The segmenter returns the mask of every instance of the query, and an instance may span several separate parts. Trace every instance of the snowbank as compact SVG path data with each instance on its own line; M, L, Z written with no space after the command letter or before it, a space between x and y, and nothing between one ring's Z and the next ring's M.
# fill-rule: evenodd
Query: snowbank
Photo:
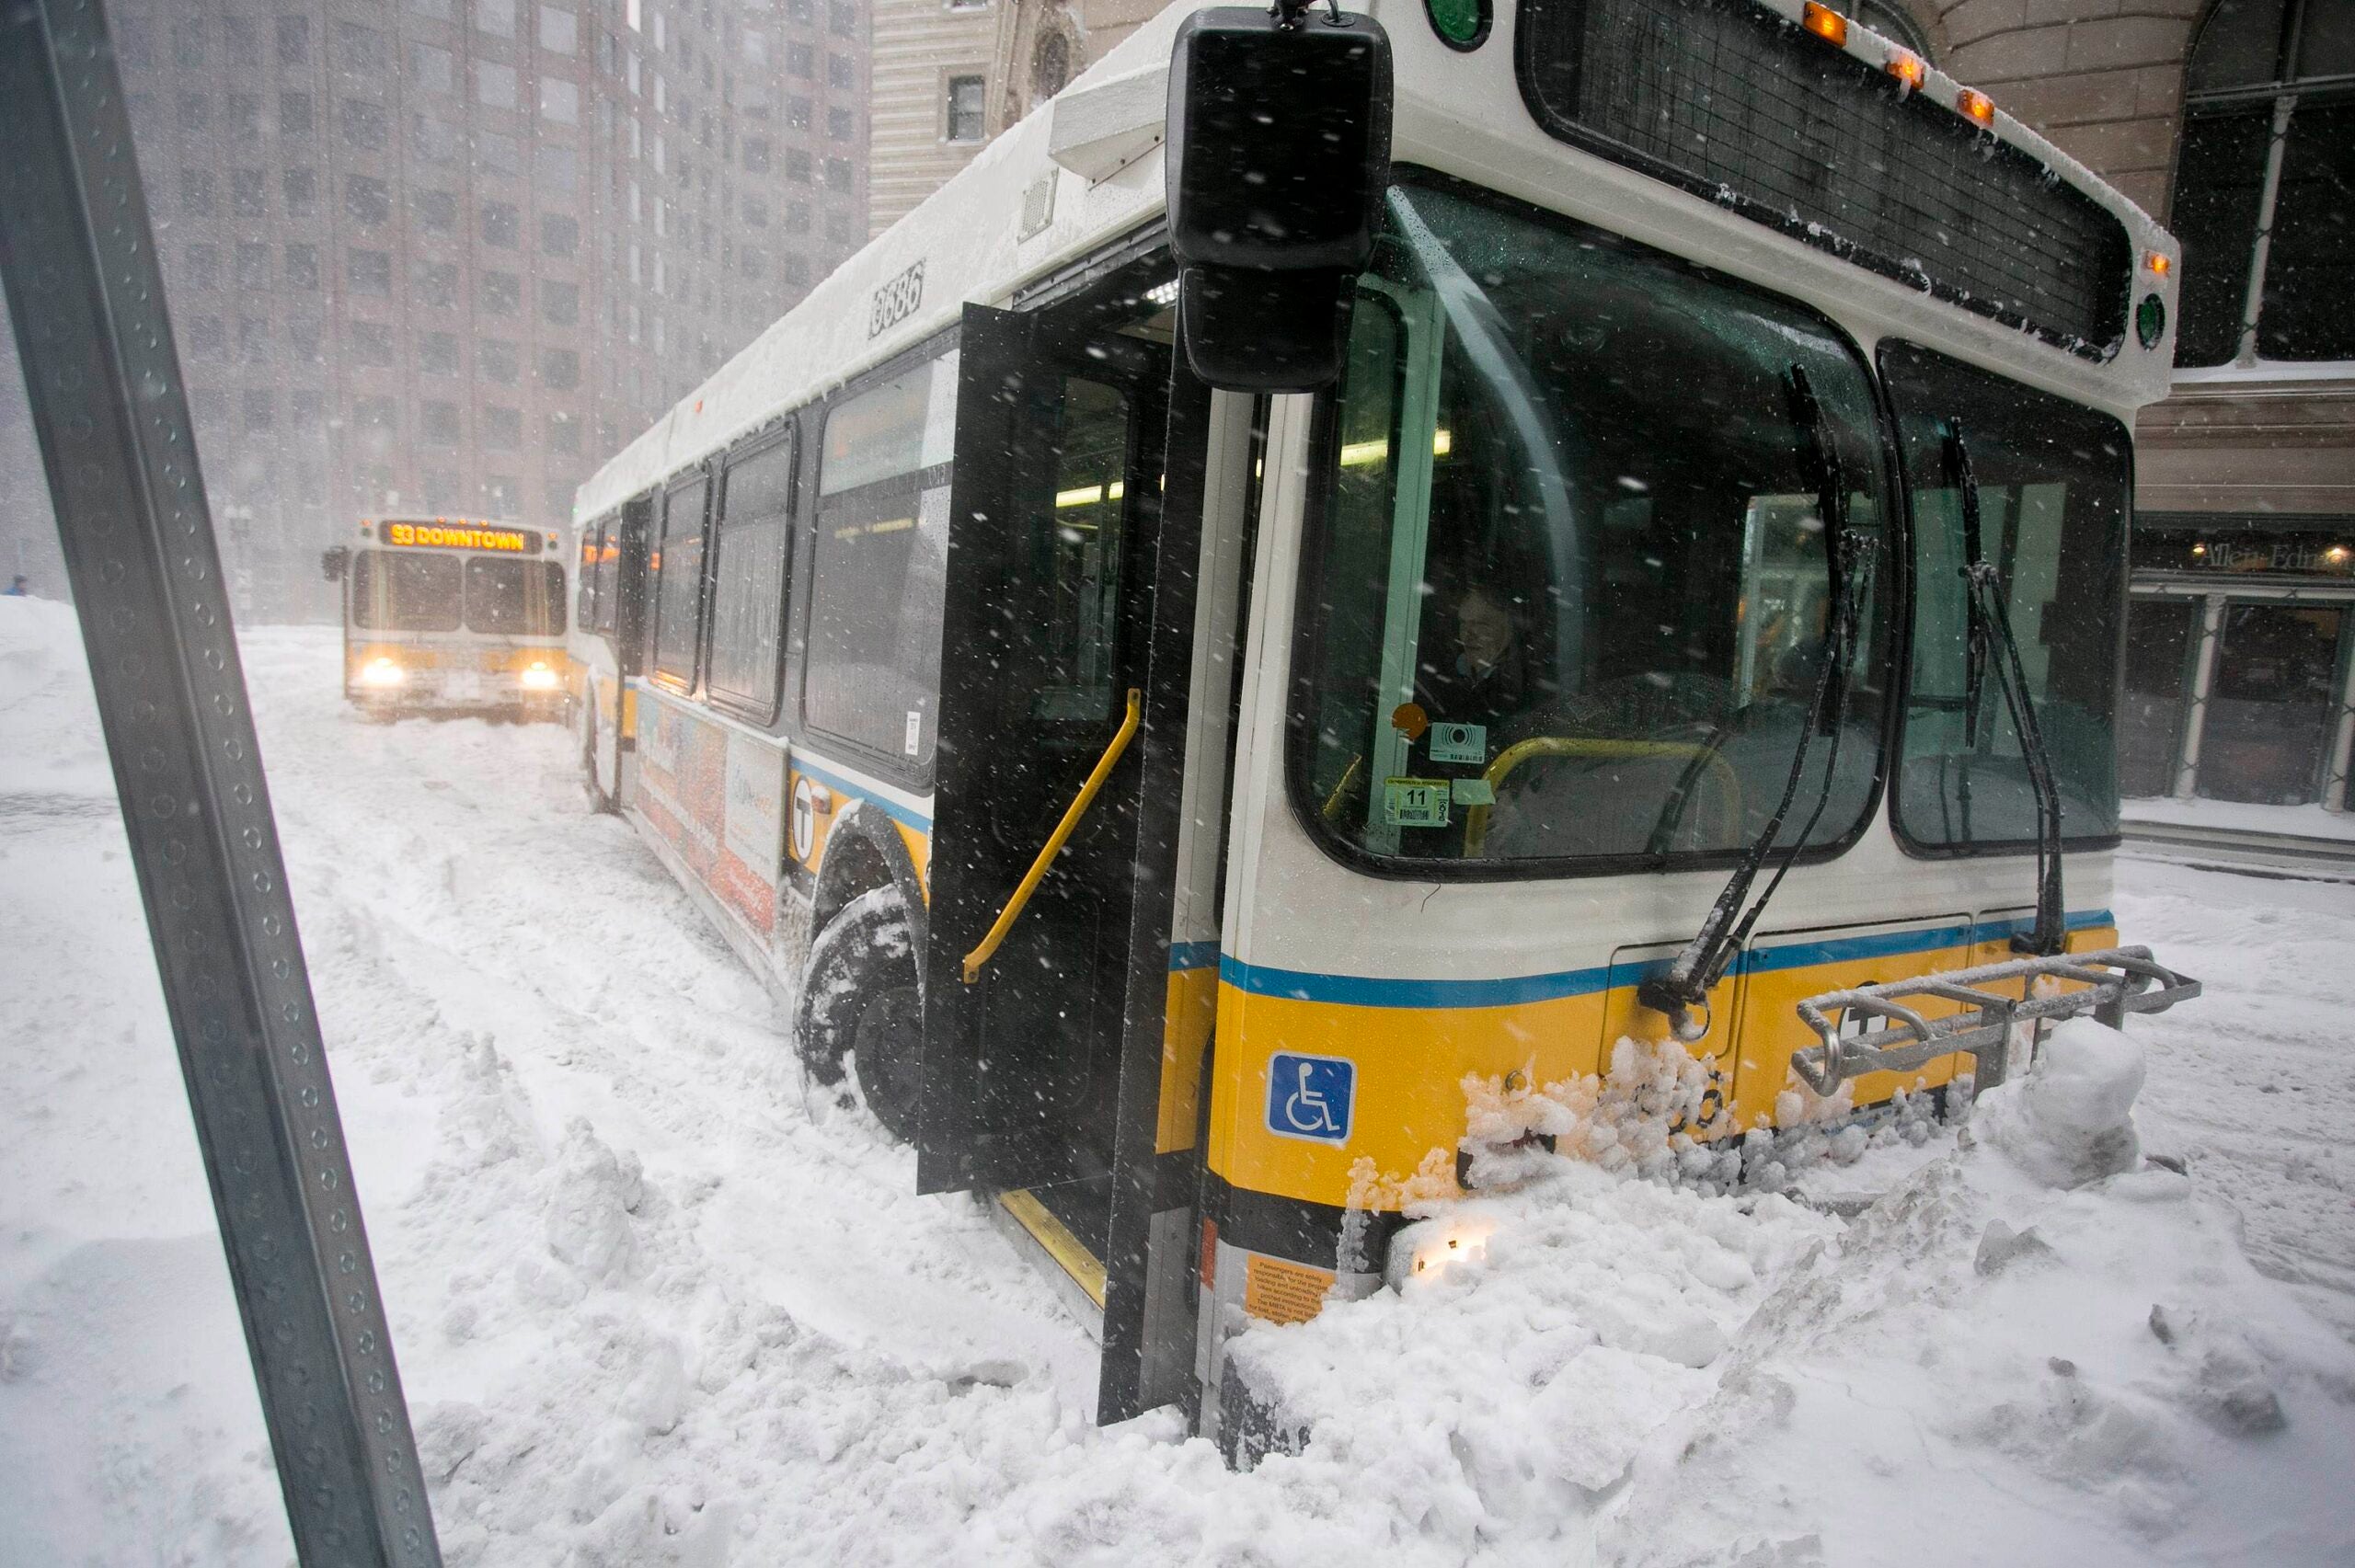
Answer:
M2355 936L2355 890L2240 882L2173 868L2126 922L2211 987L2200 1007L2136 1023L2150 1065L2064 1030L2042 1073L2007 1086L1969 1142L1917 1114L1831 1135L1803 1103L1774 1150L1787 1186L1732 1185L1721 1153L1678 1145L1677 1110L1693 1080L1672 1057L1632 1047L1623 1074L1545 1103L1501 1090L1481 1102L1483 1191L1427 1220L1435 1265L1307 1324L1247 1333L1237 1353L1315 1433L1304 1450L1233 1475L1166 1411L1108 1431L1088 1424L1095 1347L971 1206L913 1195L912 1161L861 1116L804 1103L773 1003L621 824L586 812L561 730L461 721L361 725L339 701L333 632L259 630L244 640L304 939L445 1551L453 1565L871 1563L1881 1563L2326 1562L2355 1551L2355 1350L2315 1318L2355 1286L2345 1030L2328 980ZM0 1562L281 1564L290 1552L68 613L0 600L0 963L13 1023L0 1082ZM2151 1149L2188 1157L2188 1176L2128 1158L2127 1119ZM2241 1207L2269 1278L2251 1267L2225 1196ZM1585 1160L1513 1145L1540 1129Z

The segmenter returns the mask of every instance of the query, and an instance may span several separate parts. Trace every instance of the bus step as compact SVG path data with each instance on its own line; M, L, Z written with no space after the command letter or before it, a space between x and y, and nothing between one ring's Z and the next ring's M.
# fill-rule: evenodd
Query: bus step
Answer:
M1829 1096L1845 1080L1878 1070L1909 1071L1937 1057L1968 1052L1976 1061L1975 1083L1983 1090L2003 1082L2013 1028L2087 1015L2119 1028L2129 1013L2156 1013L2201 994L2201 983L2155 964L2148 948L2135 945L2090 953L2025 958L1821 994L1798 1003L1798 1017L1821 1043L1793 1054L1793 1068L1816 1093ZM1905 1003L1920 997L1962 1003L1962 1011L1932 1019ZM2039 981L2069 982L2073 988L2038 995ZM1991 989L2021 981L2017 997Z

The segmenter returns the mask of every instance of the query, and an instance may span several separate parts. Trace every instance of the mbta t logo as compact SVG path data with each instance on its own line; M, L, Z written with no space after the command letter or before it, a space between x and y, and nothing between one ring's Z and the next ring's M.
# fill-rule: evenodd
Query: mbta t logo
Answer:
M1266 1120L1268 1128L1276 1135L1338 1145L1347 1142L1352 1124L1356 1066L1344 1059L1278 1051L1270 1058Z

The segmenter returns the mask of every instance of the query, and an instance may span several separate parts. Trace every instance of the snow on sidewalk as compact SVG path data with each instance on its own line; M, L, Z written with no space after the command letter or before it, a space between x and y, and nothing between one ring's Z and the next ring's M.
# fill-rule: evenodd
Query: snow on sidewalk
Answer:
M2335 1041L2320 983L2277 1040L2267 885L2171 869L2120 903L2131 934L2211 983L2211 1001L2136 1026L2150 1048L2143 1145L2189 1158L2189 1178L2147 1167L2071 1191L2042 1185L1987 1139L1870 1157L1898 1188L1852 1224L1775 1194L1708 1197L1555 1160L1478 1204L1486 1256L1292 1329L1254 1332L1255 1354L1318 1425L1308 1450L1235 1476L1164 1412L1106 1432L1087 1423L1095 1347L967 1202L913 1196L912 1162L860 1116L806 1107L774 1006L622 825L582 807L564 733L464 721L368 726L341 707L332 632L262 629L244 643L316 987L446 1553L459 1564L1393 1562L2302 1562L2355 1553L2355 1350L2304 1308L2346 1303L2350 1238L2343 1157L2307 1132L2347 1124L2346 1077L2305 1102ZM0 1088L0 1562L279 1563L285 1533L68 615L60 607L0 601L0 947L12 1023ZM2275 933L2349 949L2355 895L2338 888ZM2225 1198L2249 1207L2249 1257L2245 1257Z

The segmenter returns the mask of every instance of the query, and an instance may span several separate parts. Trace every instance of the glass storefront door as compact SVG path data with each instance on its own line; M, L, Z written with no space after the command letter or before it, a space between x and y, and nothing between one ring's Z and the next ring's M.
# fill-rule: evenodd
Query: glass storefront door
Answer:
M2303 805L2322 799L2326 750L2333 735L2346 612L2341 607L2292 603L2236 603L2226 606L2199 768L2197 794L2209 799L2269 805Z
M2148 797L2170 795L2176 784L2192 670L2191 654L2199 630L2200 604L2194 601L2137 598L2129 609L2124 671L2125 694L2118 734L2120 790L2124 797Z

